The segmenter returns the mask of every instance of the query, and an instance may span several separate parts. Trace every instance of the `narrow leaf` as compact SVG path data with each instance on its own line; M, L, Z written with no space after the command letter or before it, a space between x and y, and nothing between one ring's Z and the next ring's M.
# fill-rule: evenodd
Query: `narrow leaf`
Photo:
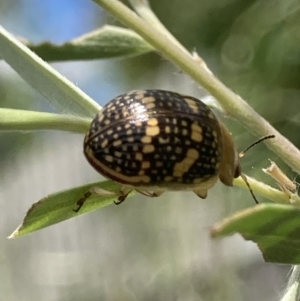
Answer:
M82 91L50 66L2 27L0 25L0 56L26 81L36 90L42 95L59 111L67 113L71 113L85 117L93 117L101 108L98 104L89 97Z
M299 301L300 293L300 267L297 265L296 265L292 267L292 271L290 274L289 280L287 286L283 295L280 301Z
M102 196L92 195L84 204L78 213L76 213L72 210L77 208L77 201L82 198L85 193L89 191L90 188L96 186L102 189L114 192L118 192L121 186L113 181L107 181L103 182L94 183L52 194L32 205L32 206L27 213L22 223L9 237L10 238L19 237L63 221L101 208L111 204L116 200L116 196Z
M268 204L261 204L244 210L243 210L217 224L212 227L211 232L212 237L217 237L229 235L236 233L240 233L246 240L251 240L258 244L264 258L268 262L272 262L290 264L300 264L300 208L290 205Z
M56 130L72 132L77 133L85 133L87 132L91 122L91 119L87 118L78 117L71 115L56 114L52 113L41 112L22 110L0 108L0 131L22 131L45 130Z
M65 43L60 45L54 44L49 42L45 42L40 44L33 44L28 41L23 41L27 46L46 61L59 61L82 60L100 59L109 58L122 57L135 56L154 51L153 47L141 38L141 37L131 30L114 26L103 26L103 27Z

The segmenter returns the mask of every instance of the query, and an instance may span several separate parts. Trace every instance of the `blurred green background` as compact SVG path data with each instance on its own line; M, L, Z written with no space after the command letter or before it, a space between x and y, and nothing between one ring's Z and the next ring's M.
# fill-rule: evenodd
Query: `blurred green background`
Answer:
M19 239L9 241L5 238L15 229L32 203L53 192L97 180L98 176L84 159L82 152L82 136L73 134L50 132L34 133L0 133L0 300L31 300L165 300L278 300L287 280L288 267L264 263L256 246L237 236L215 241L209 239L209 226L231 213L253 204L250 192L237 188L228 188L219 184L211 190L206 200L200 200L191 193L168 193L155 200L138 195L119 206L110 206L94 213L62 223ZM218 78L249 102L256 110L296 145L300 144L299 130L300 36L300 2L296 0L267 0L261 1L209 0L150 0L153 10L170 31L190 50L196 50ZM102 105L117 95L133 89L150 88L163 88L202 97L207 94L189 78L157 54L149 54L131 59L57 63L51 64ZM54 0L50 1L28 0L0 0L0 24L13 33L35 42L50 41L61 43L107 23L119 24L92 2L87 0ZM42 97L29 87L8 65L0 61L0 107L53 111ZM273 185L260 169L269 165L268 158L272 159L293 179L297 176L262 144L246 154L242 162L244 172ZM233 120L220 115L232 132L239 151L249 145L255 138Z

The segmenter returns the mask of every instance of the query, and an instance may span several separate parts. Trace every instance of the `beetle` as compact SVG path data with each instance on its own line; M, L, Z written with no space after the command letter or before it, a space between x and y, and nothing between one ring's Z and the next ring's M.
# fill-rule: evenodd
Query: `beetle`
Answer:
M170 91L149 89L147 90L136 90L117 96L105 105L93 120L84 140L84 154L89 163L101 174L105 177L122 184L122 188L118 194L118 204L124 201L129 193L133 190L150 197L160 196L164 191L192 191L201 198L206 198L208 190L214 186L218 180L227 186L233 186L233 179L242 175L245 181L245 177L241 172L240 156L235 146L232 136L224 124L220 121L206 104L196 98ZM95 187L77 202L78 208L74 211L78 212L85 200L93 193L101 195L114 194Z

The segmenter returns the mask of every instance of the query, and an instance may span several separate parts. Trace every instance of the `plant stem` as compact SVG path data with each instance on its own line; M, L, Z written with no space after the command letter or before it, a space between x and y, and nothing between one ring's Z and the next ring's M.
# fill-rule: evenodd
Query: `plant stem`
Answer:
M226 113L238 121L251 132L257 136L271 135L272 134L277 137L266 141L267 146L283 159L293 170L300 173L300 151L287 139L283 136L249 106L243 99L228 88L206 69L194 60L189 54L176 44L172 43L168 37L155 28L153 28L121 2L117 0L92 0L100 5L127 26L135 31L158 50L161 54L172 62L189 75L219 101Z
M49 113L24 110L8 109L0 108L0 131L25 131L48 130L57 130L70 132L77 133L86 133L88 130L91 122L91 118L84 118L71 115Z
M150 25L162 34L163 34L174 44L184 52L188 55L191 55L189 51L184 47L180 43L167 29L160 21L151 9L148 1L146 0L129 0L129 1L131 5L140 17L142 18Z
M283 192L257 180L248 176L247 175L247 180L250 186L254 193L256 193L274 202L274 203L285 204L292 204L296 206L300 206L300 199L298 195L296 194L292 194L288 195L288 194ZM247 190L249 190L249 188L241 177L234 179L234 185L237 186L241 187Z

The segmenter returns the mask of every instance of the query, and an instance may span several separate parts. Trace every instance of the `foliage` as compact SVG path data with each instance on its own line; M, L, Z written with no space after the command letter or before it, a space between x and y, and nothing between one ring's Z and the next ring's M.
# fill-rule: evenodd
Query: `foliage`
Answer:
M40 92L55 109L62 114L26 111L11 109L0 109L0 131L46 130L56 130L83 133L87 128L91 118L101 108L98 104L41 59L52 60L67 60L109 58L140 55L149 52L155 52L163 56L192 78L218 100L224 113L237 120L250 132L258 137L271 134L275 135L276 139L266 142L267 146L295 171L300 172L300 151L251 108L249 104L231 90L217 78L197 53L191 53L178 42L159 21L145 1L131 0L133 11L117 0L94 0L130 29L123 29L119 27L105 27L99 30L59 46L48 43L36 45L26 41L27 47L0 26L0 56L8 63L35 89ZM273 262L299 264L298 252L300 248L298 229L300 225L299 201L295 195L290 196L263 183L253 180L251 186L254 192L264 195L272 201L286 204L265 204L244 210L226 219L212 228L213 237L240 233L247 239L251 239L258 244L266 260ZM23 235L75 216L71 209L80 195L96 184L91 184L54 194L33 205L26 216L23 224L13 233L12 237ZM100 198L95 196L82 212L84 213L107 205L113 202L113 197L104 197ZM109 186L113 192L120 187L109 181L98 185ZM256 41L260 41L260 36L256 35ZM257 12L255 5L252 10ZM38 54L33 53L30 48ZM292 10L292 6L287 7Z

